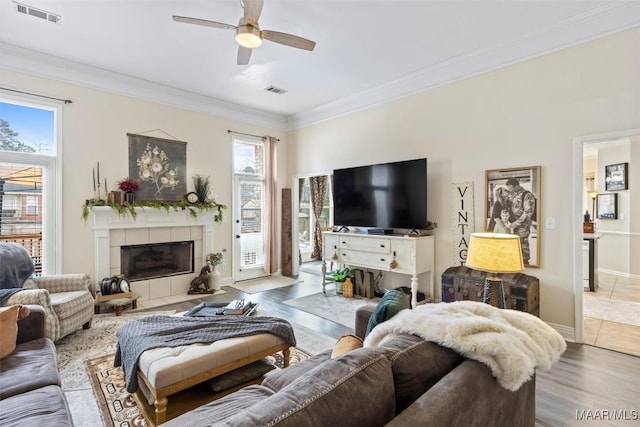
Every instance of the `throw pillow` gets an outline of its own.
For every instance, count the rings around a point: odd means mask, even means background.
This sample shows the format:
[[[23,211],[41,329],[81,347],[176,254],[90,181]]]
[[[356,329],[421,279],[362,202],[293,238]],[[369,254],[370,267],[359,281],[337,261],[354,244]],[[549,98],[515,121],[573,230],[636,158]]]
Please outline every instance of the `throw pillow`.
[[[0,308],[0,360],[13,352],[16,348],[17,330],[17,322],[19,313],[21,306],[19,305],[12,305],[14,306]]]
[[[369,334],[374,327],[396,315],[399,311],[410,307],[409,297],[400,289],[395,289],[385,293],[381,300],[376,307],[369,320],[365,336]]]
[[[346,335],[342,335],[338,340],[335,345],[331,355],[332,359],[359,348],[362,348],[363,344],[363,340],[360,338],[352,334],[348,334]]]
[[[216,377],[209,381],[211,388],[213,392],[220,392],[245,383],[263,376],[268,372],[276,368],[274,365],[270,363],[265,359],[262,359],[257,361]]]

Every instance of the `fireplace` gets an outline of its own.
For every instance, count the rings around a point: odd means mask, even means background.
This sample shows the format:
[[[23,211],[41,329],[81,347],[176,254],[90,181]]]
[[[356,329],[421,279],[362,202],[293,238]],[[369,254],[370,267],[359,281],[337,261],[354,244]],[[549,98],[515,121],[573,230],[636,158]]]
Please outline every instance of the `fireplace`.
[[[94,277],[102,278],[124,273],[121,250],[122,246],[155,245],[166,242],[176,243],[193,241],[191,252],[187,267],[179,272],[166,276],[132,281],[131,286],[132,291],[140,295],[140,301],[153,300],[187,294],[190,284],[206,261],[206,254],[214,252],[214,212],[204,211],[195,218],[186,210],[170,211],[136,208],[136,219],[127,216],[123,217],[109,207],[92,208],[94,236]]]
[[[189,274],[194,272],[194,241],[180,241],[176,242],[172,242],[121,246],[121,264],[122,272],[131,282],[162,277],[166,277],[184,274]]]

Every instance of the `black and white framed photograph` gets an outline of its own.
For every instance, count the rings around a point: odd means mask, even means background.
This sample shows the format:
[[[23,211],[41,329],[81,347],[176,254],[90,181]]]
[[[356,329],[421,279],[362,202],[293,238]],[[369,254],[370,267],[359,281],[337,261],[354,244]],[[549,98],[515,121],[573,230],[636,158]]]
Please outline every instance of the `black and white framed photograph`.
[[[540,211],[541,189],[540,180],[541,166],[489,170],[485,170],[485,231],[519,235],[523,254],[523,262],[526,267],[540,267],[540,229],[539,225]]]
[[[617,194],[613,193],[609,194],[597,194],[597,219],[617,219],[618,215],[617,210]]]
[[[132,134],[127,134],[129,138],[129,178],[138,180],[139,188],[136,194],[136,199],[142,201],[175,201],[182,200],[187,192],[186,175],[186,142]]]
[[[628,190],[628,163],[617,163],[619,164],[605,165],[605,191],[613,191]]]

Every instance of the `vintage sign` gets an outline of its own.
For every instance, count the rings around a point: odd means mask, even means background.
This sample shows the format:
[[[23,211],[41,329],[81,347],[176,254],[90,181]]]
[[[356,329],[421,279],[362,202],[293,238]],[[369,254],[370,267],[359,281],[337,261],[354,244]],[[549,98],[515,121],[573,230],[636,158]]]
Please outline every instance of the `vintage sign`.
[[[471,233],[475,231],[474,212],[474,189],[473,182],[465,182],[461,183],[452,183],[452,199],[453,203],[452,208],[453,219],[452,223],[453,229],[453,253],[454,259],[453,265],[464,265],[466,261],[468,245]]]

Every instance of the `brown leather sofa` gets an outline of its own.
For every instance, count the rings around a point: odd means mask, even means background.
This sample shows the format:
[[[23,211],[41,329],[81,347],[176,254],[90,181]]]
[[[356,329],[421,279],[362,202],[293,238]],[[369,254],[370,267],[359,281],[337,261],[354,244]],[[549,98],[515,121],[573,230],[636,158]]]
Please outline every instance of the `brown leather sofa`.
[[[57,369],[56,350],[52,341],[45,337],[45,313],[43,307],[36,305],[29,305],[30,315],[18,321],[18,333],[16,350],[0,360],[0,425],[4,427],[13,426],[69,426],[73,425],[66,399],[60,385],[60,377]]]
[[[485,365],[465,358],[453,351],[412,335],[399,335],[374,348],[359,348],[331,360],[331,351],[325,351],[288,368],[271,372],[260,385],[249,386],[162,424],[167,427],[229,426],[270,425],[303,427],[336,425],[357,427],[370,426],[510,426],[533,426],[535,422],[535,376],[514,392],[505,389],[496,380]],[[356,318],[356,331],[362,335],[374,305],[359,308]]]

